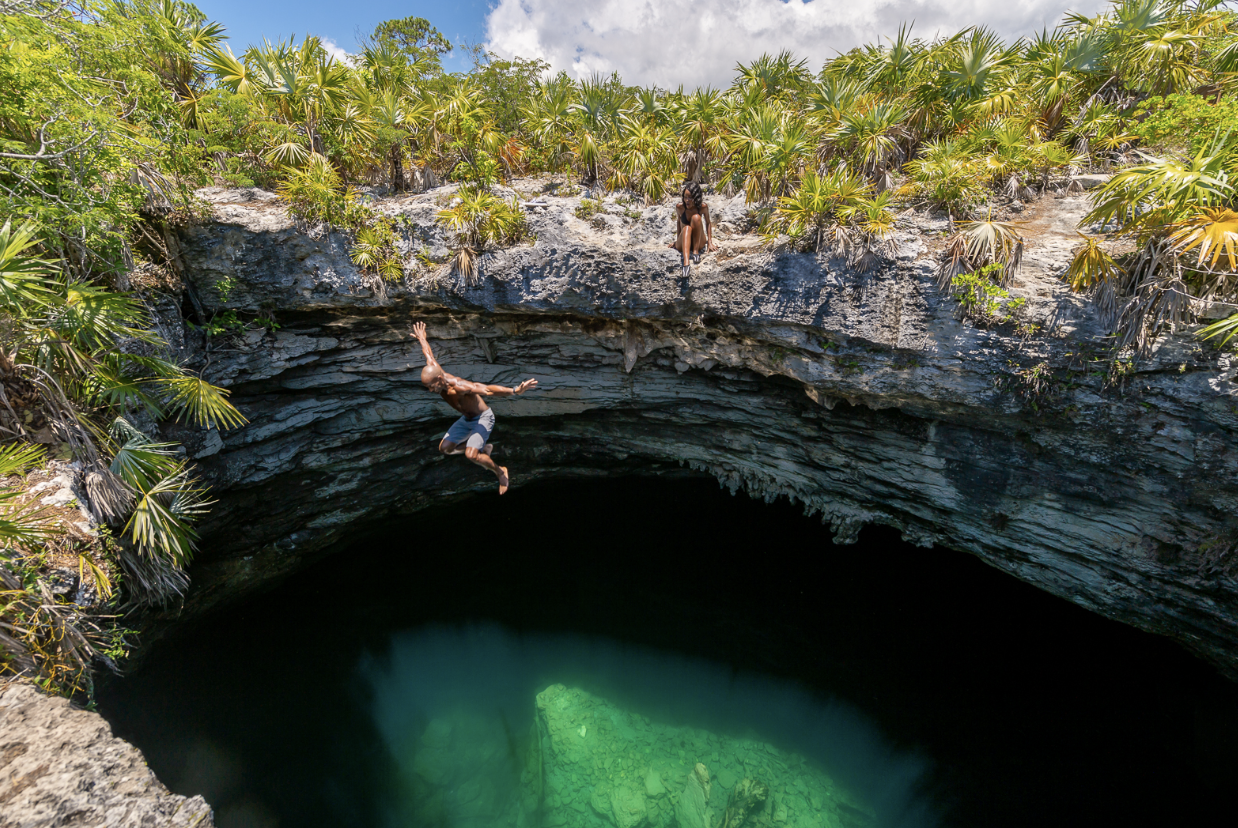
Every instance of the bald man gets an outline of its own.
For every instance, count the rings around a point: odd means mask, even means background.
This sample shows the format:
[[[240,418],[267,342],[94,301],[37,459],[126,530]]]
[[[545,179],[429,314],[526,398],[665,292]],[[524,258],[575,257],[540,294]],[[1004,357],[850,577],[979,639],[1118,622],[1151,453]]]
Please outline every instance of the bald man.
[[[427,339],[425,323],[417,322],[413,326],[411,335],[419,341],[426,363],[421,372],[421,382],[430,390],[440,395],[448,404],[462,415],[450,428],[439,444],[439,451],[449,455],[463,453],[468,460],[495,474],[498,479],[500,496],[509,489],[510,479],[507,468],[498,465],[490,456],[493,446],[487,442],[495,424],[494,414],[482,398],[488,396],[513,396],[537,387],[536,379],[527,379],[515,388],[470,382],[445,372],[435,359]]]

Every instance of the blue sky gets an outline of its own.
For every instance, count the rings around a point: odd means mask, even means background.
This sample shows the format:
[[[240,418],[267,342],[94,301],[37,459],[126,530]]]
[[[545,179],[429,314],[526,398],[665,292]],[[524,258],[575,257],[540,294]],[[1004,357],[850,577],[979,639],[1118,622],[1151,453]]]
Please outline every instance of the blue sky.
[[[260,42],[264,37],[274,40],[295,34],[299,39],[308,33],[330,40],[349,53],[357,51],[357,34],[368,35],[378,23],[388,19],[417,16],[427,19],[454,44],[461,41],[482,42],[485,38],[485,19],[490,10],[491,0],[450,0],[446,2],[425,2],[421,0],[350,0],[346,2],[328,2],[324,0],[257,0],[192,0],[208,17],[227,26],[230,47],[238,55],[248,44]],[[469,67],[468,61],[458,54],[444,62],[448,71],[466,71]]]
[[[369,0],[329,3],[323,0],[194,0],[204,13],[227,27],[233,52],[240,53],[249,43],[311,33],[350,53],[356,52],[358,35],[370,33],[379,21],[410,16],[425,17],[452,42],[484,43],[502,57],[539,58],[579,79],[618,71],[627,83],[671,88],[710,85],[723,88],[731,82],[736,64],[787,49],[806,60],[813,71],[839,52],[894,35],[903,21],[915,21],[913,35],[928,38],[974,25],[988,26],[1009,40],[1057,25],[1067,9],[1091,15],[1106,5],[1108,0],[448,0],[444,2]],[[443,61],[447,71],[468,71],[470,62],[459,52]]]

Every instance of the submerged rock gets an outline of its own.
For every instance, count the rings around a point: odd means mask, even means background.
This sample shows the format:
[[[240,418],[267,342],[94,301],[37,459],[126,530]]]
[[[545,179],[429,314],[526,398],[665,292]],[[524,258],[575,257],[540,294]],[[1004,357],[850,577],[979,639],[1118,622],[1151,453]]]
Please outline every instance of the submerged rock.
[[[767,744],[651,721],[578,689],[555,684],[537,695],[537,729],[545,795],[542,805],[543,824],[552,828],[639,828],[712,828],[772,824],[774,812],[783,817],[779,825],[789,828],[858,828],[871,824],[873,813],[826,774],[801,757]],[[720,817],[709,807],[713,784],[709,767],[739,778]],[[684,781],[671,786],[672,794],[660,783],[662,779]],[[579,735],[583,725],[588,735]]]
[[[651,767],[645,775],[645,780],[646,794],[651,797],[659,796],[665,793],[665,788],[662,786],[659,774]]]
[[[415,744],[396,747],[393,753],[403,781],[400,787],[401,804],[409,818],[419,824],[443,824],[466,828],[515,828],[521,800],[521,759],[504,720],[461,709],[453,714],[433,718],[427,724]]]
[[[675,805],[675,814],[680,828],[710,828],[709,798],[711,791],[711,783],[708,770],[704,764],[698,762],[692,772],[688,774],[685,785]]]
[[[768,800],[769,794],[769,787],[760,781],[746,778],[737,782],[731,793],[722,819],[717,828],[741,828],[752,814],[760,810]]]

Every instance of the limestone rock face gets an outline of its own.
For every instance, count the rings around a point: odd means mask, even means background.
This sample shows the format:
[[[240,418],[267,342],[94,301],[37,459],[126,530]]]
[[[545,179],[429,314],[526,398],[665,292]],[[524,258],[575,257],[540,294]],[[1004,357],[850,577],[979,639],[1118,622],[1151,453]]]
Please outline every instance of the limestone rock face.
[[[575,828],[662,828],[677,824],[681,828],[717,828],[725,810],[731,828],[779,825],[788,828],[858,828],[871,824],[873,812],[804,758],[752,740],[732,738],[689,727],[668,726],[623,709],[579,689],[554,684],[538,694],[536,726],[542,759],[543,826]],[[722,777],[742,778],[731,797],[734,807],[726,809],[728,790],[712,794],[721,801],[711,810],[711,783],[706,761]],[[653,793],[647,783],[651,774],[673,782],[674,795],[661,786]],[[759,777],[765,784],[746,777]]]
[[[199,796],[188,798],[170,793],[156,778],[137,749],[112,735],[108,725],[98,714],[73,708],[66,699],[43,695],[28,684],[14,682],[0,690],[0,826],[7,828],[48,828],[73,825],[106,826],[110,828],[210,828],[214,825],[210,806]]]
[[[407,278],[383,288],[352,265],[344,237],[316,237],[293,225],[276,202],[233,191],[209,191],[217,219],[182,230],[179,256],[195,299],[207,314],[224,309],[274,315],[279,330],[251,329],[221,342],[187,334],[185,358],[230,391],[251,424],[222,435],[169,426],[165,436],[185,442],[219,501],[202,527],[203,540],[183,618],[283,577],[363,524],[398,518],[495,485],[483,472],[434,449],[455,414],[417,382],[422,358],[407,329],[414,319],[426,320],[438,358],[449,371],[477,381],[510,385],[533,375],[541,389],[522,398],[495,400],[497,460],[510,468],[517,488],[539,479],[621,473],[713,475],[726,486],[761,498],[790,497],[829,522],[837,540],[850,542],[867,522],[897,526],[911,542],[950,546],[1094,611],[1176,639],[1238,677],[1238,476],[1234,363],[1185,334],[1164,338],[1151,358],[1110,374],[1104,333],[1089,302],[1069,292],[1061,280],[1088,195],[1041,199],[1019,215],[1028,245],[1011,293],[1026,300],[1025,327],[979,328],[958,318],[956,303],[933,286],[946,220],[920,214],[901,218],[891,258],[861,274],[840,259],[761,245],[742,200],[711,199],[718,249],[683,278],[670,242],[670,208],[604,200],[601,214],[577,219],[578,199],[543,196],[549,206],[529,212],[536,241],[482,256],[475,284],[421,263],[446,260],[449,242],[433,223],[434,210],[452,197],[446,189],[377,203],[383,212],[404,217]]]

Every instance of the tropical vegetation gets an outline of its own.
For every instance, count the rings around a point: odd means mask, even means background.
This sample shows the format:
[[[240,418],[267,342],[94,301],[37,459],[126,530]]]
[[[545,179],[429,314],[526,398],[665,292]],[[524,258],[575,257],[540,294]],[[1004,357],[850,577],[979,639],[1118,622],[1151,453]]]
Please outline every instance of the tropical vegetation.
[[[41,674],[51,687],[81,687],[81,664],[107,649],[86,634],[66,637],[48,618],[86,630],[37,586],[39,562],[57,536],[44,513],[22,496],[22,475],[44,460],[35,442],[80,462],[89,504],[110,531],[95,581],[130,606],[164,605],[182,592],[206,495],[176,447],[148,436],[155,420],[175,416],[208,428],[229,428],[244,422],[224,393],[179,364],[155,330],[144,296],[179,285],[176,228],[201,216],[194,189],[207,184],[273,189],[307,231],[345,234],[356,265],[377,289],[407,279],[418,263],[400,222],[375,207],[371,195],[443,189],[438,220],[454,243],[449,261],[427,263],[469,281],[478,275],[486,250],[528,238],[521,206],[497,186],[517,176],[543,176],[548,189],[578,181],[598,200],[604,190],[650,205],[674,196],[684,179],[752,204],[757,229],[768,243],[845,258],[862,270],[887,257],[897,212],[910,208],[940,210],[948,225],[938,284],[976,324],[1002,324],[1016,315],[1006,290],[1020,264],[1025,240],[1006,209],[1067,188],[1080,171],[1116,173],[1099,190],[1066,281],[1095,299],[1114,333],[1114,348],[1145,352],[1172,326],[1219,318],[1202,332],[1220,345],[1238,331],[1238,105],[1238,17],[1219,0],[1121,0],[1094,17],[1068,13],[1057,28],[1009,43],[978,26],[947,36],[920,38],[910,26],[814,67],[786,52],[739,64],[726,88],[631,87],[617,75],[574,79],[535,59],[504,58],[473,47],[470,72],[445,72],[442,59],[454,46],[426,20],[414,17],[383,22],[344,60],[315,38],[232,46],[223,27],[183,0],[2,0],[0,20],[0,479],[1,646],[7,668]],[[206,332],[220,332],[254,322],[229,313],[194,321]],[[45,642],[73,643],[66,656]]]

